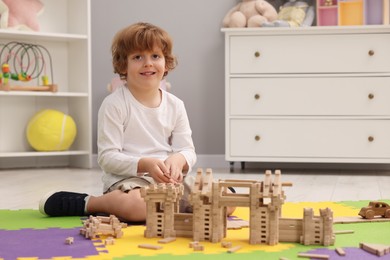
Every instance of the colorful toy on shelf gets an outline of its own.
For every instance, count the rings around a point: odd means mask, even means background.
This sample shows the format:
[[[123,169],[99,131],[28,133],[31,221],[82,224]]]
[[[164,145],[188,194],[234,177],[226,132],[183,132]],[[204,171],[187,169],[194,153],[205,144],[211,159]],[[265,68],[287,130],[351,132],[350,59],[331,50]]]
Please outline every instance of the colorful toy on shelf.
[[[304,27],[311,26],[315,19],[315,10],[311,0],[300,1],[290,0],[283,4],[280,8],[278,15],[278,17],[275,21],[271,22],[267,22],[263,24],[263,27]]]
[[[390,11],[389,6],[390,0],[317,0],[317,26],[333,26],[340,25],[338,26],[353,25],[372,25],[389,24],[389,13]]]
[[[18,91],[46,91],[57,92],[57,85],[49,82],[49,76],[47,75],[48,69],[53,82],[53,72],[51,56],[49,52],[44,46],[40,45],[18,42],[10,42],[6,44],[0,44],[0,60],[1,64],[0,81],[0,90],[11,91],[13,90]],[[32,81],[36,80],[36,84],[32,85]]]

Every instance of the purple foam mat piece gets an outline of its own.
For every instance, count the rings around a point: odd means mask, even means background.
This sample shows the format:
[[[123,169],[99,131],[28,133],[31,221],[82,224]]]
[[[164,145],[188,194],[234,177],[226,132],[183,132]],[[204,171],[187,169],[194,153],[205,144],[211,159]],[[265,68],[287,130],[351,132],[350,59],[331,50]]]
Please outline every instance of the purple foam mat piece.
[[[0,230],[0,258],[7,260],[13,260],[19,257],[31,257],[46,258],[44,259],[55,257],[67,256],[75,258],[82,258],[88,256],[98,255],[99,253],[93,243],[93,241],[85,238],[79,234],[79,228],[66,229],[56,228],[49,228],[40,230],[36,229],[6,230]],[[74,237],[74,243],[70,245],[66,244],[64,240],[68,237]]]
[[[390,260],[390,254],[379,257],[378,256],[365,251],[359,248],[351,248],[347,247],[343,249],[347,255],[343,256],[338,255],[336,251],[332,249],[324,248],[320,248],[313,250],[309,251],[308,253],[319,254],[325,254],[330,256],[329,259],[334,260]]]

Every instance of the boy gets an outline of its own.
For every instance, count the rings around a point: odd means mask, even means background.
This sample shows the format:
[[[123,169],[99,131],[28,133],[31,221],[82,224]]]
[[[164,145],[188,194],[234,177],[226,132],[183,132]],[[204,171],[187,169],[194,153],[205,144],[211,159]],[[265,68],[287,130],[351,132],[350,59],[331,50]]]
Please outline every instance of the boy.
[[[140,194],[140,188],[153,183],[182,183],[184,179],[184,174],[190,171],[196,161],[196,155],[191,135],[192,133],[184,104],[181,100],[171,94],[160,89],[160,82],[177,64],[176,58],[172,53],[172,41],[169,35],[162,29],[149,23],[137,23],[119,31],[115,36],[111,47],[114,72],[119,74],[126,83],[104,99],[98,114],[98,162],[103,171],[104,195],[95,197],[84,194],[62,191],[46,195],[40,202],[39,208],[42,213],[51,216],[74,216],[99,213],[112,214],[126,221],[144,221],[146,217],[146,205]]]

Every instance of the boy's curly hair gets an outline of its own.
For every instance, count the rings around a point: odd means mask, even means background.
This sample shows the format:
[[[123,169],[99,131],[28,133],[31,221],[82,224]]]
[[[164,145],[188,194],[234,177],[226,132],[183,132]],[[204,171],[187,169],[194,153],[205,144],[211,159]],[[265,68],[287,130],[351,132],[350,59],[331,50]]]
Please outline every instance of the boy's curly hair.
[[[172,53],[173,44],[171,38],[168,33],[159,27],[156,26],[149,23],[140,22],[129,26],[121,30],[114,36],[111,48],[114,73],[118,73],[121,79],[125,80],[127,76],[127,61],[128,55],[136,51],[152,51],[154,47],[159,47],[162,51],[165,59],[167,71],[171,71],[176,67],[177,63],[176,57]],[[169,73],[165,72],[164,77]]]

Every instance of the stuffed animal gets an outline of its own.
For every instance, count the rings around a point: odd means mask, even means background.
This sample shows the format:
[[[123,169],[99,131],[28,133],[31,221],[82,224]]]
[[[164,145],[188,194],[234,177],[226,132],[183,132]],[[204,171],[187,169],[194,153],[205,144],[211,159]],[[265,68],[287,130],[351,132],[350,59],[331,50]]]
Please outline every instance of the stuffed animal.
[[[39,31],[39,23],[37,17],[43,10],[43,3],[38,0],[0,0],[0,28],[10,28],[22,30],[30,30]]]
[[[263,23],[263,27],[298,27],[311,26],[314,20],[315,16],[315,11],[313,6],[310,0],[300,1],[290,0],[281,6],[279,11],[277,20],[271,22],[267,22]]]
[[[230,10],[226,15],[223,20],[223,27],[261,27],[263,23],[267,22],[271,22],[277,19],[277,12],[275,8],[271,4],[264,0],[243,0]]]

